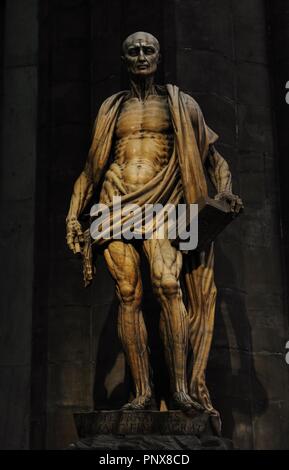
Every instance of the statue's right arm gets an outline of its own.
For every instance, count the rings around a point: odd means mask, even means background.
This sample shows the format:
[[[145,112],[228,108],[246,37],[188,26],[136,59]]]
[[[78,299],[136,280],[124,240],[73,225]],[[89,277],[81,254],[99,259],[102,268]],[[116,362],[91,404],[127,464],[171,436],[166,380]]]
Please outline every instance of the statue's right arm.
[[[94,186],[86,171],[84,169],[77,179],[74,185],[72,196],[71,198],[69,211],[67,216],[67,220],[74,218],[78,219],[82,212],[85,207],[90,200],[93,194],[93,190]]]
[[[119,93],[106,99],[101,106],[95,121],[93,132],[91,145],[86,164],[82,172],[75,182],[71,199],[69,211],[66,219],[67,235],[67,243],[70,249],[75,253],[79,253],[82,251],[83,233],[81,226],[78,219],[84,209],[89,202],[93,195],[96,184],[98,183],[101,171],[101,166],[98,160],[97,153],[100,143],[100,139],[104,131],[105,118],[108,112],[114,105]]]
[[[94,156],[95,145],[95,141],[94,137],[97,125],[98,115],[94,124],[92,135],[92,141],[87,160],[83,170],[77,179],[74,184],[72,195],[71,197],[69,210],[66,219],[66,238],[68,247],[72,250],[74,254],[82,252],[82,248],[84,241],[83,231],[80,223],[78,219],[81,214],[93,195],[95,184],[92,177],[92,164]]]
[[[94,186],[86,171],[84,170],[77,179],[74,185],[73,191],[70,203],[70,206],[68,214],[66,218],[66,229],[67,233],[66,237],[68,246],[75,254],[81,252],[81,246],[84,241],[82,228],[78,220],[79,217],[84,209],[91,198],[93,194]]]

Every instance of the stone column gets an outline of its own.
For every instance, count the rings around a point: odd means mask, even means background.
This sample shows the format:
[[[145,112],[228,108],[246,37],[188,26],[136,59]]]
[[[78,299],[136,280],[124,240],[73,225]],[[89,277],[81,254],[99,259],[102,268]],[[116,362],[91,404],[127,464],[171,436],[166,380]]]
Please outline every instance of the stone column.
[[[89,0],[68,1],[64,0],[41,0],[40,10],[41,30],[40,54],[41,64],[40,72],[39,123],[39,164],[37,173],[38,185],[37,227],[36,287],[34,326],[33,332],[35,345],[33,359],[34,388],[33,447],[64,448],[76,435],[73,418],[74,409],[92,409],[93,373],[91,331],[91,291],[83,286],[81,261],[66,246],[65,220],[74,182],[82,170],[89,148],[91,128],[90,116],[91,92],[91,6]],[[39,398],[39,386],[42,392]]]
[[[0,281],[1,288],[0,305],[0,329],[1,333],[0,350],[0,440],[2,449],[29,449],[31,372],[31,332],[33,307],[35,198],[37,121],[37,99],[38,67],[37,63],[38,41],[38,0],[8,0],[6,4],[4,21],[5,27],[4,31],[3,106],[2,116],[3,120],[1,144],[0,201],[1,220],[0,237],[1,264]]]
[[[4,27],[5,7],[5,1],[2,1],[0,7],[0,106],[2,110],[3,89],[3,64],[4,44]],[[2,123],[2,111],[0,114],[0,126]]]
[[[288,310],[288,299],[289,291],[288,287],[289,265],[289,219],[288,202],[289,146],[288,124],[289,120],[289,98],[285,96],[289,94],[289,30],[288,26],[289,18],[289,6],[287,0],[277,0],[273,2],[267,1],[267,18],[269,37],[270,72],[272,89],[274,98],[273,102],[276,133],[276,143],[275,147],[279,162],[279,171],[278,180],[280,184],[281,217],[282,237],[282,242],[284,257],[284,271],[286,274],[286,279],[284,283],[284,288],[287,294],[287,312]],[[289,341],[289,332],[287,338]]]

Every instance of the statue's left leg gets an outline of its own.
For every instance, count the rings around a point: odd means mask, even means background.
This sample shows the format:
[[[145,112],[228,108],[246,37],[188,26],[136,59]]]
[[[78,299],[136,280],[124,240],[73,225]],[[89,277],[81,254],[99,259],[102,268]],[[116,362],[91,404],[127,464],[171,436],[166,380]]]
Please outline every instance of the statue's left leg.
[[[153,239],[144,241],[144,250],[149,262],[153,288],[158,300],[161,304],[160,331],[164,346],[166,360],[170,375],[170,382],[173,401],[175,406],[180,409],[187,410],[193,408],[204,409],[189,396],[188,391],[186,372],[188,343],[188,316],[183,302],[181,289],[179,281],[179,277],[182,266],[182,254],[175,248],[171,244],[169,240],[155,240]]]

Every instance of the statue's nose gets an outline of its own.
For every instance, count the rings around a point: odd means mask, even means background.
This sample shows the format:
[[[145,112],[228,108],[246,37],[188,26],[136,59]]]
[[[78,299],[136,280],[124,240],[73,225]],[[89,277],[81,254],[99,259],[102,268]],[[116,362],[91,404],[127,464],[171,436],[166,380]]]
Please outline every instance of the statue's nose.
[[[139,60],[144,61],[146,60],[144,53],[142,49],[140,49],[139,58]]]

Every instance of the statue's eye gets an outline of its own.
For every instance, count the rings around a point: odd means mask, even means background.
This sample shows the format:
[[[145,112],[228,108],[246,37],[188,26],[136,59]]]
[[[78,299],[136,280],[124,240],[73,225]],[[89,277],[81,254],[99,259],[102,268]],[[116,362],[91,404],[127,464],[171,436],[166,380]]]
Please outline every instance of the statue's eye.
[[[128,52],[130,56],[137,56],[139,53],[139,49],[137,48],[130,48]]]
[[[155,49],[152,47],[148,47],[144,48],[144,50],[145,54],[150,55],[150,54],[154,54],[155,53]]]

